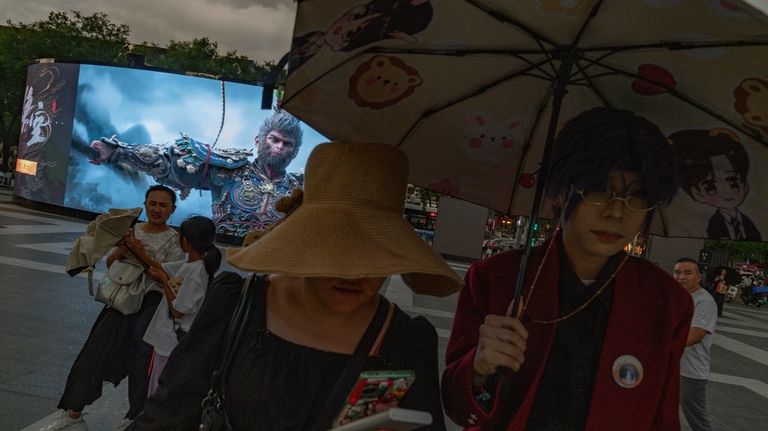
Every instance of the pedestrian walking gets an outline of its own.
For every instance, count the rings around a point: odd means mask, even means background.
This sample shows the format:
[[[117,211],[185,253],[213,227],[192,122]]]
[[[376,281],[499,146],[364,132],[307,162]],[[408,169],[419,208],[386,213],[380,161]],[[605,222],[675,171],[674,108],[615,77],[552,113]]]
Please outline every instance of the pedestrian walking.
[[[466,275],[466,287],[461,293],[447,349],[442,391],[446,412],[457,424],[475,430],[678,430],[679,368],[692,312],[691,296],[668,274],[649,261],[627,255],[622,249],[640,232],[646,232],[657,206],[669,202],[677,190],[670,146],[657,126],[631,112],[597,107],[568,121],[554,142],[552,164],[546,179],[546,193],[563,208],[559,229],[550,240],[532,251],[526,270],[521,302],[517,310],[508,310],[521,264],[522,251],[512,250],[472,264]],[[511,371],[500,375],[502,367]]]
[[[458,291],[463,283],[453,270],[421,239],[403,217],[408,175],[408,159],[398,148],[389,145],[334,142],[316,146],[307,161],[304,193],[295,192],[277,206],[287,216],[248,246],[228,254],[229,263],[242,270],[270,276],[250,276],[246,285],[237,273],[221,273],[211,285],[193,326],[169,357],[157,390],[129,430],[189,430],[218,420],[236,430],[325,430],[361,414],[357,402],[363,395],[353,390],[365,370],[390,375],[415,374],[412,383],[393,377],[384,380],[385,395],[371,399],[374,412],[393,405],[430,412],[433,422],[423,431],[443,431],[445,427],[440,397],[437,357],[438,340],[434,326],[422,317],[413,318],[383,298],[380,291],[386,277],[397,273],[417,293],[444,296]],[[233,314],[245,323],[230,327]],[[356,409],[345,409],[346,402]]]
[[[142,411],[147,395],[149,380],[148,371],[152,349],[142,338],[162,297],[162,286],[149,277],[143,277],[143,298],[138,312],[126,315],[111,306],[105,306],[97,318],[86,341],[76,359],[69,373],[64,391],[58,405],[62,411],[54,421],[43,426],[39,431],[53,431],[60,430],[75,431],[88,430],[81,413],[83,409],[101,396],[103,382],[110,382],[117,386],[124,378],[128,377],[129,408],[120,427],[121,430]],[[107,256],[106,262],[109,267],[119,260],[136,260],[132,253],[140,254],[144,259],[151,258],[155,263],[181,260],[184,256],[179,246],[179,234],[166,223],[175,209],[176,193],[168,187],[157,185],[147,189],[144,203],[147,221],[136,225],[126,239]]]
[[[727,292],[728,286],[726,279],[728,268],[720,266],[713,269],[711,273],[714,277],[710,277],[710,282],[713,287],[712,290],[712,295],[715,301],[717,308],[717,317],[723,317],[723,312],[725,293]]]
[[[706,404],[706,387],[709,376],[711,362],[710,351],[714,336],[717,317],[717,308],[715,301],[709,293],[702,289],[700,284],[702,277],[698,262],[689,258],[681,258],[676,262],[673,273],[674,278],[691,294],[694,305],[694,313],[680,366],[680,404],[684,415],[692,431],[710,431],[711,427]]]
[[[220,265],[222,257],[221,253],[215,245],[216,227],[211,219],[201,216],[193,216],[182,222],[179,231],[181,250],[187,254],[187,260],[163,263],[161,268],[154,267],[149,270],[151,276],[161,281],[164,289],[164,295],[144,335],[144,341],[153,346],[153,350],[148,395],[152,395],[156,391],[159,377],[172,351],[190,328],[204,299],[208,287]]]

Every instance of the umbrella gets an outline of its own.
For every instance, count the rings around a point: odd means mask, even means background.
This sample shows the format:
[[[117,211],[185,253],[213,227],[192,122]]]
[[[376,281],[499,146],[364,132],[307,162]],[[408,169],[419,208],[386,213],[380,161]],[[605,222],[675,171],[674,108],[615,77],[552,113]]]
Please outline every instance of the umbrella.
[[[725,266],[719,266],[714,268],[707,273],[707,282],[711,283],[714,281],[715,277],[719,276],[723,269],[726,273],[724,279],[725,283],[730,286],[737,285],[741,283],[742,278],[738,271],[733,268]]]
[[[65,270],[72,277],[86,270],[89,271],[89,289],[92,295],[92,270],[105,254],[121,240],[136,221],[143,209],[138,207],[127,209],[113,208],[98,216],[86,226],[86,230],[83,235],[77,238],[73,247],[69,254]]]
[[[541,185],[547,166],[549,148],[559,127],[568,119],[591,107],[606,106],[632,110],[658,124],[674,145],[678,166],[699,166],[673,202],[657,214],[650,232],[667,236],[759,240],[768,235],[768,187],[760,187],[759,175],[768,167],[765,151],[768,144],[768,18],[744,1],[690,0],[466,0],[446,1],[412,0],[306,0],[299,2],[282,106],[329,138],[358,142],[383,142],[400,147],[410,158],[412,183],[510,214],[549,216],[548,205],[541,204]],[[735,178],[718,176],[723,152],[734,167],[741,166]],[[714,150],[704,150],[703,137],[717,142]],[[734,213],[741,225],[727,227]]]

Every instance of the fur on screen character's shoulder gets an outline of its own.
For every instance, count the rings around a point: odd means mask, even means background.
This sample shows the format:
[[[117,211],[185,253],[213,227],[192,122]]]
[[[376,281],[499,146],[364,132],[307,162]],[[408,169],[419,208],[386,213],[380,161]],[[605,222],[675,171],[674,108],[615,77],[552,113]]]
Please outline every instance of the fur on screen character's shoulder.
[[[301,187],[303,184],[304,178],[304,174],[300,172],[290,172],[286,173],[286,177],[287,176],[290,183],[294,185],[294,187]]]
[[[177,166],[192,174],[203,171],[206,161],[210,166],[231,170],[243,167],[250,163],[249,159],[253,154],[251,150],[236,148],[210,148],[207,144],[193,139],[183,134],[182,137],[174,141],[172,151],[175,157]]]

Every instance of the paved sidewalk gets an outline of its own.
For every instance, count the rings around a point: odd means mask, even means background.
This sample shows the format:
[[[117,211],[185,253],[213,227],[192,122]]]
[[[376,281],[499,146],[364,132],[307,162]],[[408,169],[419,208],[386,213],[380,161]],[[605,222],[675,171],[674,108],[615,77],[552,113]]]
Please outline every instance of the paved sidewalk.
[[[88,294],[86,280],[82,275],[71,279],[64,271],[67,255],[75,239],[83,233],[86,221],[34,211],[11,204],[9,191],[0,188],[0,431],[36,431],[56,414],[56,406],[70,368],[101,308]],[[751,431],[768,428],[768,331],[768,309],[743,306],[739,304],[725,304],[725,317],[718,320],[717,335],[712,350],[713,360],[712,377],[708,387],[708,402],[714,431]],[[456,294],[444,299],[413,295],[396,276],[387,287],[386,296],[409,313],[426,315],[438,329],[441,366],[454,315]],[[116,388],[106,383],[103,396],[85,410],[90,431],[113,431],[127,410],[127,380]],[[462,274],[466,269],[466,264],[451,262],[451,266]],[[448,423],[449,431],[460,429]],[[689,430],[683,420],[683,430]]]

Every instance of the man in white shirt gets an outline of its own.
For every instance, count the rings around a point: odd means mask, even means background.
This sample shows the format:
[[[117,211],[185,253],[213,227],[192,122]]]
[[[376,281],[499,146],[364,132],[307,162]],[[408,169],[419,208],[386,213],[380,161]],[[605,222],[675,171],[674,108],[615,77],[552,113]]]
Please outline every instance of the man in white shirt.
[[[680,385],[681,391],[680,402],[683,413],[689,425],[693,431],[710,431],[711,429],[706,407],[706,386],[709,376],[711,360],[710,352],[717,316],[717,306],[711,295],[700,286],[702,276],[698,262],[689,258],[681,258],[675,263],[673,276],[692,296],[694,304],[694,313],[686,344],[686,348],[681,359],[680,369],[681,379]]]

